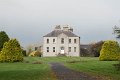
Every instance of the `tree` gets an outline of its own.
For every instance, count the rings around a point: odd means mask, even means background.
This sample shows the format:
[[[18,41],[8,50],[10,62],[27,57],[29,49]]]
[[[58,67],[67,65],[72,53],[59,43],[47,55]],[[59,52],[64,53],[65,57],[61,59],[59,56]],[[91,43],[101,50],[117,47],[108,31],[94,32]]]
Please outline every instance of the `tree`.
[[[120,28],[116,26],[114,26],[113,30],[113,34],[117,35],[116,36],[115,35],[116,39],[120,39]]]
[[[22,52],[23,54],[23,56],[27,56],[26,51],[21,45]]]
[[[1,51],[5,42],[9,41],[9,38],[5,31],[1,31],[0,34],[0,51]]]
[[[19,43],[16,39],[12,39],[7,42],[5,42],[2,50],[0,54],[0,61],[3,62],[16,62],[23,61],[23,57],[22,50]]]
[[[120,56],[120,49],[119,45],[117,41],[105,41],[100,52],[99,60],[103,61],[107,61],[118,60]]]
[[[28,45],[27,50],[27,55],[29,55],[33,50],[33,45]]]
[[[80,51],[80,53],[82,57],[85,57],[90,56],[89,51],[89,50],[84,48],[80,48],[81,53]]]
[[[92,44],[91,45],[91,53],[94,54],[95,57],[99,57],[100,53],[101,50],[104,43],[104,41],[99,41],[99,42]]]

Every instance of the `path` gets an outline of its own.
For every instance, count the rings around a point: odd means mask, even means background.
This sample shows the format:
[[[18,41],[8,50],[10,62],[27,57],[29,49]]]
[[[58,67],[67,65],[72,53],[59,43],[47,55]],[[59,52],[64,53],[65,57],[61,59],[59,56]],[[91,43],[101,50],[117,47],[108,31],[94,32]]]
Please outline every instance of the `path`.
[[[51,65],[51,67],[56,76],[58,80],[97,80],[97,79],[90,76],[84,73],[72,70],[59,63],[50,63]]]

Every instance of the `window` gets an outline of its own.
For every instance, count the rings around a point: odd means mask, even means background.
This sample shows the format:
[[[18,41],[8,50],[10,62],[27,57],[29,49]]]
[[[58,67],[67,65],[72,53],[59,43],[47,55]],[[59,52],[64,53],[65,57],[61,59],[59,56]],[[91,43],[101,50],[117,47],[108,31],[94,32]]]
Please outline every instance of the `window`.
[[[64,44],[64,38],[61,38],[61,44]]]
[[[74,47],[74,52],[76,52],[76,47]]]
[[[53,47],[53,52],[55,52],[55,47]]]
[[[71,43],[71,39],[69,39],[69,43]]]
[[[49,39],[47,39],[47,43],[49,43]]]
[[[75,38],[74,41],[75,44],[77,42]]]
[[[53,39],[53,43],[55,43],[55,39]]]
[[[47,52],[49,52],[49,47],[47,47]]]
[[[69,52],[71,52],[71,47],[67,48],[69,49]]]
[[[64,50],[64,47],[61,47],[61,50]]]

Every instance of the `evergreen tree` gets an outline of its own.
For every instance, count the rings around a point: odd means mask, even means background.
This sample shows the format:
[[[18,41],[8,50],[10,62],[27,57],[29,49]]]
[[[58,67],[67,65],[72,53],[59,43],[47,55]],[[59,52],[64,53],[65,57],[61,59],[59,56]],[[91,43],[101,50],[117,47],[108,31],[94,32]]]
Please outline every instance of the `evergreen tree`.
[[[9,41],[9,38],[5,31],[1,31],[0,34],[0,51],[1,51],[5,42]]]
[[[120,49],[119,45],[117,41],[105,41],[100,52],[99,60],[106,61],[118,60],[120,56]]]
[[[0,61],[3,62],[16,62],[23,61],[23,57],[22,50],[19,43],[16,39],[12,39],[7,42],[5,42],[2,50],[0,54]]]

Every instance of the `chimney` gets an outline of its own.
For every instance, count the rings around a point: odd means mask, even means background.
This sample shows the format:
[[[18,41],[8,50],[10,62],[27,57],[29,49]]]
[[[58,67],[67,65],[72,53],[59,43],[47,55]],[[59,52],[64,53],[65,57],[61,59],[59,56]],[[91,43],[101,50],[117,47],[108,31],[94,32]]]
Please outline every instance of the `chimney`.
[[[61,29],[60,25],[56,25],[55,30],[61,30]]]
[[[70,26],[69,31],[73,32],[73,27],[72,29]]]
[[[73,32],[73,28],[72,28],[68,25],[63,25],[63,31],[68,31]]]

